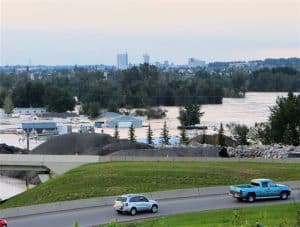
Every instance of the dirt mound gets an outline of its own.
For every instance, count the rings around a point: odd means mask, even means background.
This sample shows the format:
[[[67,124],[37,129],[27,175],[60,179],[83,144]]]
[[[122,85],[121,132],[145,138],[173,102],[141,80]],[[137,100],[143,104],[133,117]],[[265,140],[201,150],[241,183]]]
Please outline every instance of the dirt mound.
[[[69,134],[55,137],[42,144],[29,153],[36,154],[56,154],[69,155],[73,154],[90,155],[105,155],[113,153],[113,152],[125,149],[143,149],[154,148],[146,144],[138,143],[127,140],[119,140],[107,134],[100,134],[94,133],[90,134],[86,134],[72,133],[74,134]]]
[[[218,145],[218,135],[216,134],[214,135],[205,135],[205,138],[203,138],[203,135],[199,135],[193,138],[189,141],[189,145],[195,145],[203,143],[203,139],[205,142],[204,142],[205,144]],[[230,137],[224,135],[225,142],[226,146],[234,147],[237,146],[237,142],[233,139]]]
[[[134,149],[132,150],[139,149],[151,149],[154,147],[147,144],[141,143],[132,142],[128,140],[120,140],[114,143],[109,144],[105,146],[101,149],[101,155],[105,155],[109,154],[122,150],[129,150]]]
[[[186,146],[178,147],[164,147],[152,149],[144,149],[136,150],[124,149],[120,151],[115,152],[110,155],[114,156],[136,156],[136,157],[140,156],[151,157],[218,157],[219,155],[219,150],[220,148],[216,146],[205,144],[200,144],[196,146],[198,147],[190,147]]]

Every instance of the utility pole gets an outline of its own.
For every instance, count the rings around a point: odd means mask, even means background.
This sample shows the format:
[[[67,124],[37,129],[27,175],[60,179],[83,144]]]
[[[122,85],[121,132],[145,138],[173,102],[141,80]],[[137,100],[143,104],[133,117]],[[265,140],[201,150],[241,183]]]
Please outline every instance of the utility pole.
[[[26,130],[27,142],[27,153],[29,153],[29,141],[30,131],[28,130]]]

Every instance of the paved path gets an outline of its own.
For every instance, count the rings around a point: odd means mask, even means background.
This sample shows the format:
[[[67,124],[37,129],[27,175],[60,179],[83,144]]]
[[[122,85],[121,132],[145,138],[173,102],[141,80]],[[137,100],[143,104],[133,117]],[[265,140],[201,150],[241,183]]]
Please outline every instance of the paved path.
[[[184,198],[159,200],[160,209],[157,214],[146,213],[137,215],[133,217],[126,215],[120,215],[114,212],[111,206],[105,206],[79,209],[75,210],[55,212],[42,214],[19,217],[12,218],[8,218],[9,224],[10,227],[54,227],[52,226],[61,227],[72,227],[74,222],[77,221],[80,223],[80,227],[85,226],[95,226],[99,224],[104,224],[109,222],[113,219],[120,221],[127,221],[159,216],[166,215],[183,213],[196,211],[213,210],[227,208],[245,207],[272,204],[290,203],[295,201],[300,202],[300,189],[293,190],[293,195],[288,201],[274,200],[257,201],[255,204],[250,204],[246,202],[239,202],[227,195],[223,195],[201,196]]]

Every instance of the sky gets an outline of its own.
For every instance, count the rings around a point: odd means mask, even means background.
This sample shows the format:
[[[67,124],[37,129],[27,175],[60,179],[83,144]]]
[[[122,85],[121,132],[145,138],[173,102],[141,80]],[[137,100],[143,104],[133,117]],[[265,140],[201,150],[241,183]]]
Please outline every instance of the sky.
[[[300,0],[295,0],[0,0],[1,4],[0,19],[1,34],[0,39],[0,65],[15,64],[45,64],[49,65],[80,64],[116,64],[116,55],[127,51],[129,58],[129,62],[137,64],[142,62],[142,56],[146,53],[150,55],[150,62],[169,60],[177,64],[187,64],[188,58],[193,57],[209,62],[216,61],[248,60],[285,57],[300,57]]]

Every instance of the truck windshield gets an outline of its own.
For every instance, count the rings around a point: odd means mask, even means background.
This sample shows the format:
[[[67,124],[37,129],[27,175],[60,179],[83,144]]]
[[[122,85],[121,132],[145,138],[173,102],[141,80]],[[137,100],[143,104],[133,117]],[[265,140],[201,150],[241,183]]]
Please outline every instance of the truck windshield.
[[[260,184],[255,182],[251,182],[251,185],[256,186],[260,186]]]

